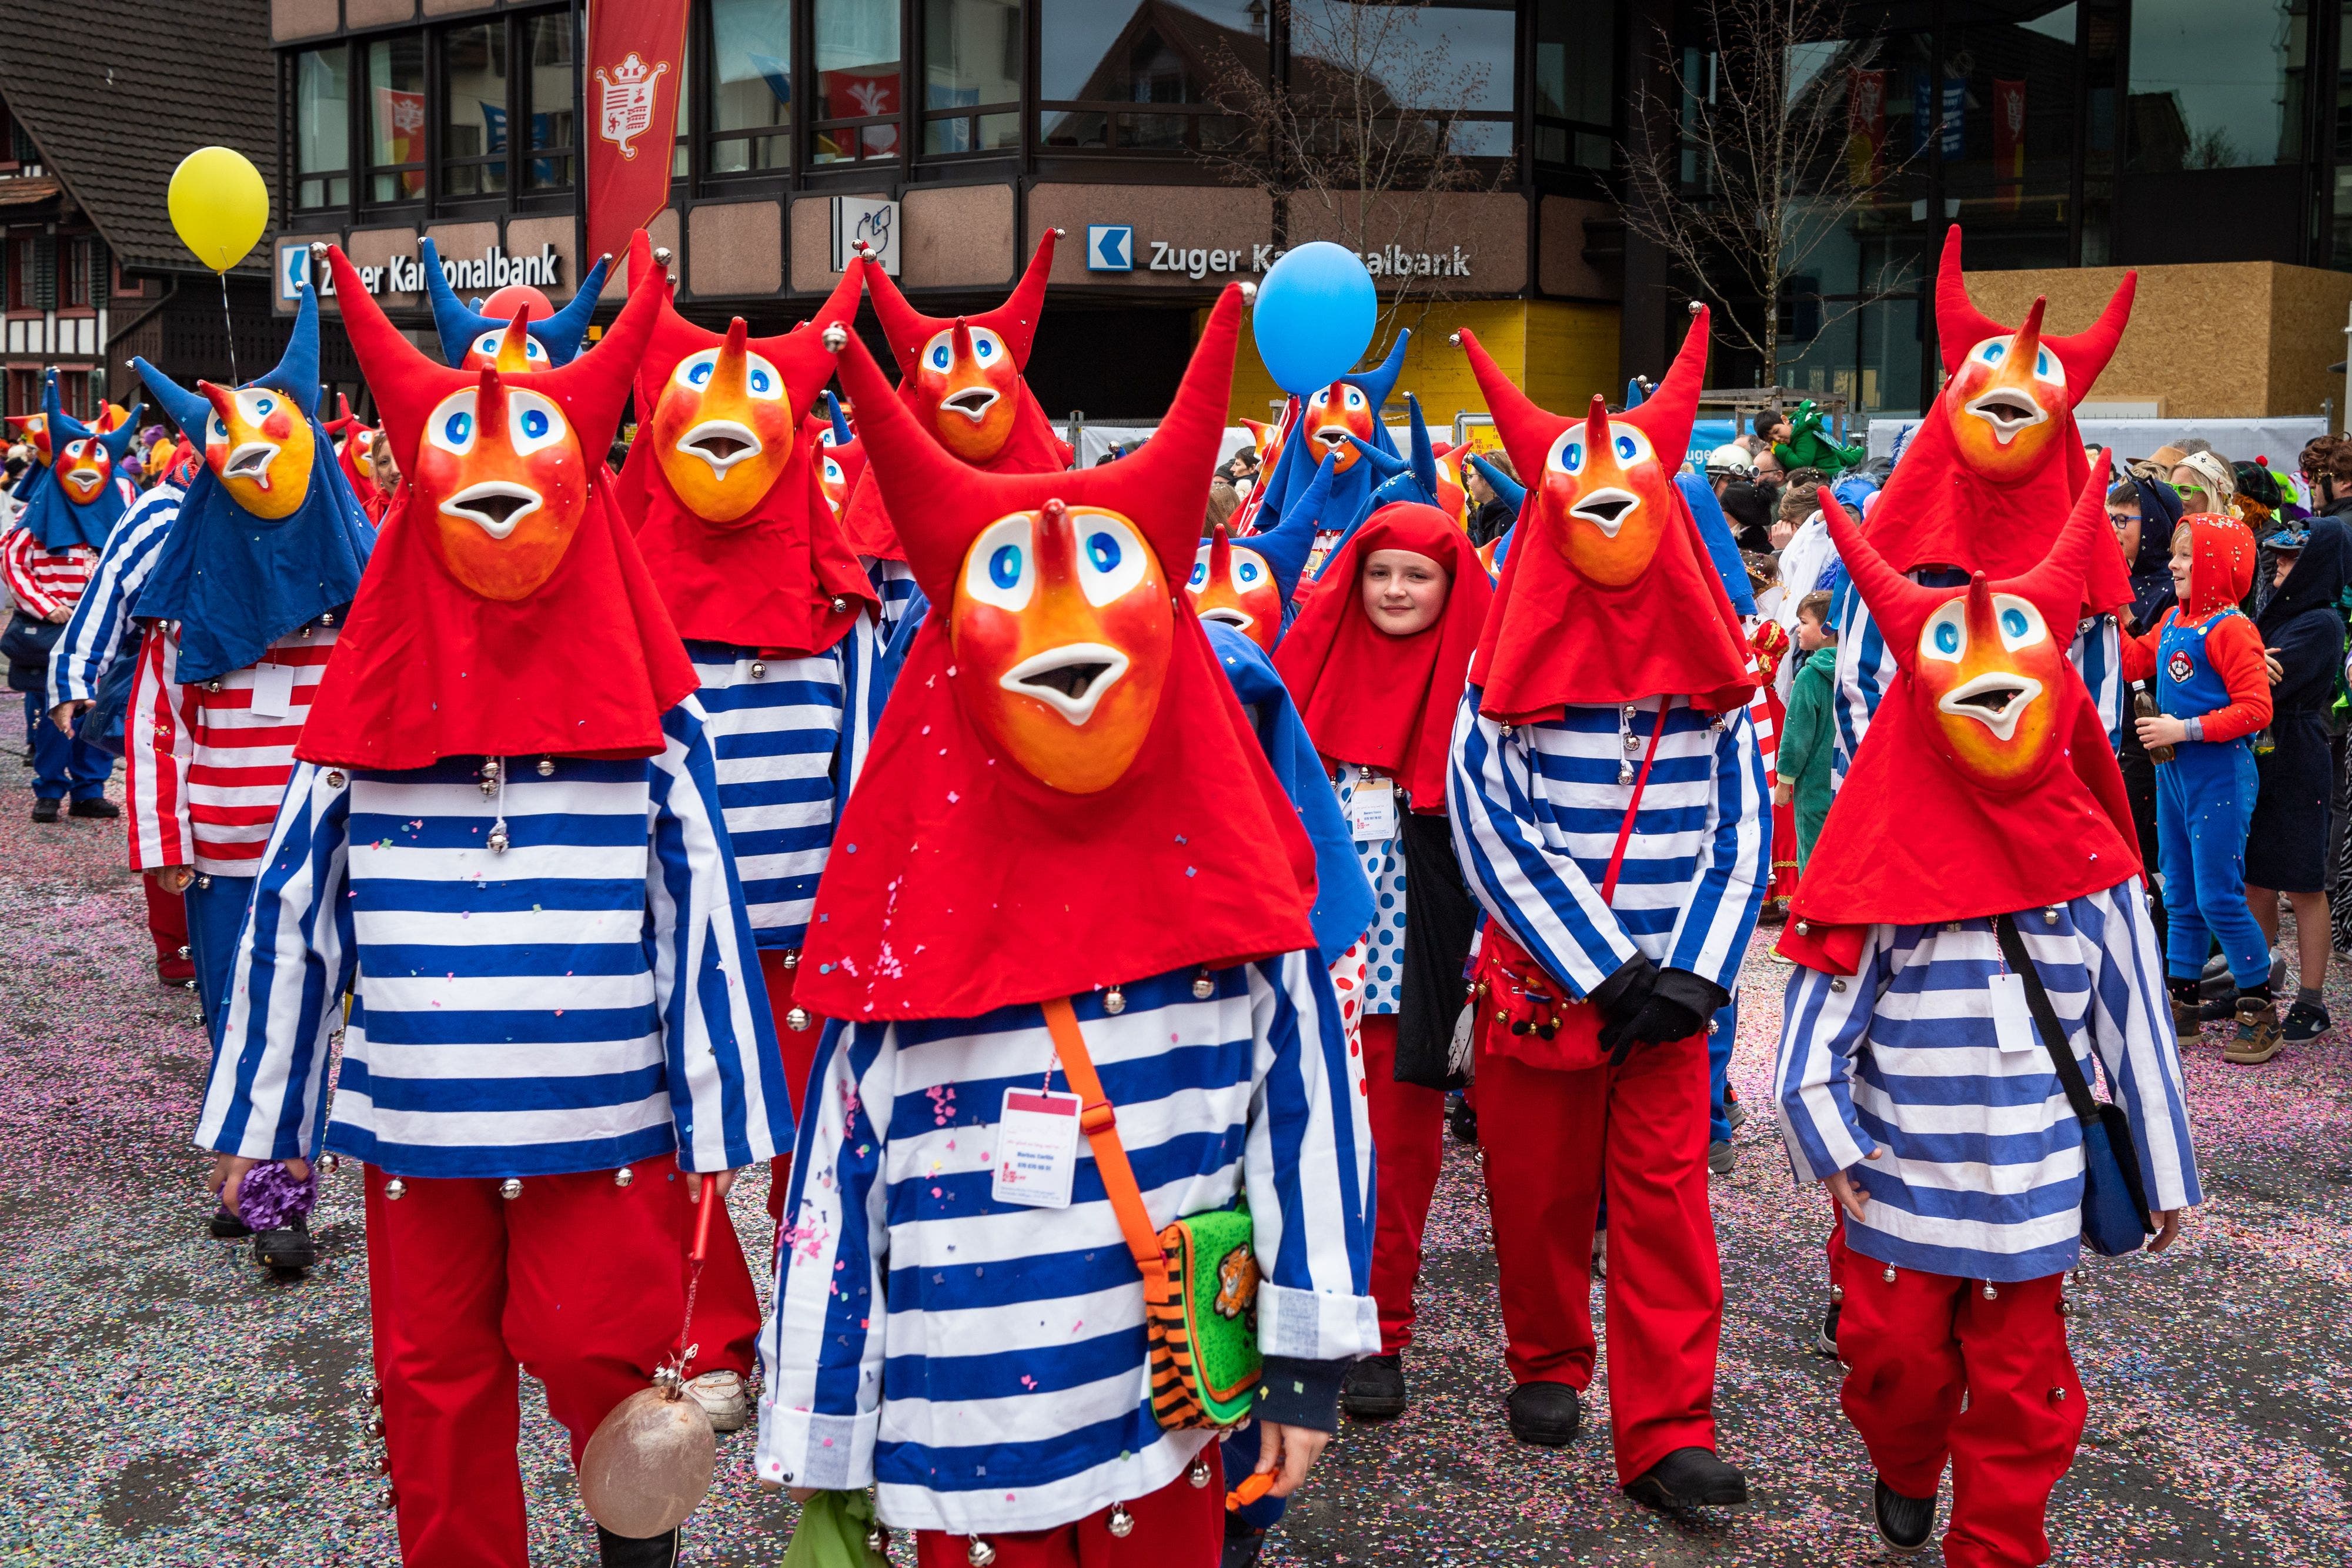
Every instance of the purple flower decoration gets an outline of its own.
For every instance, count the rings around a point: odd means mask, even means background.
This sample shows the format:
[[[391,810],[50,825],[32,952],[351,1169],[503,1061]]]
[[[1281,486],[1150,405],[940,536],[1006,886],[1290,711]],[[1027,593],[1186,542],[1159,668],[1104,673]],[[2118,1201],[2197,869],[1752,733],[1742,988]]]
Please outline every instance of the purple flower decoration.
[[[280,1163],[264,1163],[248,1171],[239,1189],[238,1217],[256,1232],[285,1228],[293,1219],[309,1216],[318,1197],[315,1166],[308,1178],[298,1182]]]

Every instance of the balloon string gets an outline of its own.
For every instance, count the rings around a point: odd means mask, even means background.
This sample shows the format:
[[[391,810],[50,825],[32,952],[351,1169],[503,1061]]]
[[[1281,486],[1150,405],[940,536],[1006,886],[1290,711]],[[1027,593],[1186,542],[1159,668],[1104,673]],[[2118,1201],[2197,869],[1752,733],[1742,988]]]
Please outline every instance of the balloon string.
[[[225,329],[231,369],[231,386],[239,384],[240,381],[236,361],[233,322],[231,318],[226,270],[217,275],[220,281]]]

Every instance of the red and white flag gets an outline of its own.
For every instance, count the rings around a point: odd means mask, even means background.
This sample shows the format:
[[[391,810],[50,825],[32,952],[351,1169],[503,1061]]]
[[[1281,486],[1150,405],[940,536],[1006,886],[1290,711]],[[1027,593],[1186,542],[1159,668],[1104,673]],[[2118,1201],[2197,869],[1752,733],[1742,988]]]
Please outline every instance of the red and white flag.
[[[589,0],[586,92],[589,122],[593,131],[586,149],[587,256],[581,265],[603,254],[624,255],[630,234],[651,220],[667,203],[678,93],[684,74],[688,0]]]

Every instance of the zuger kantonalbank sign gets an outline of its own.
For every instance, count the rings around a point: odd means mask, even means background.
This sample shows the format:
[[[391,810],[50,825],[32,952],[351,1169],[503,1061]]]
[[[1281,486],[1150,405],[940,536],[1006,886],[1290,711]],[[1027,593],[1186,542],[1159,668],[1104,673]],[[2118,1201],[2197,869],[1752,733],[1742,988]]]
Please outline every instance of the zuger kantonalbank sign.
[[[1089,225],[1087,269],[1095,273],[1145,271],[1180,274],[1194,280],[1245,273],[1263,274],[1286,252],[1285,246],[1268,243],[1232,247],[1186,246],[1181,242],[1139,239],[1129,225]],[[1392,245],[1357,254],[1375,278],[1413,277],[1469,277],[1472,259],[1458,244],[1442,251],[1413,251]]]
[[[454,290],[484,294],[516,284],[542,287],[560,285],[562,258],[551,243],[535,255],[509,256],[495,244],[478,256],[441,258],[441,270]],[[425,289],[424,264],[416,256],[394,256],[384,266],[357,268],[368,294],[417,294]],[[299,283],[311,278],[308,246],[290,246],[281,253],[278,289],[281,299],[293,301]],[[333,277],[323,275],[320,280],[325,294],[334,293]]]

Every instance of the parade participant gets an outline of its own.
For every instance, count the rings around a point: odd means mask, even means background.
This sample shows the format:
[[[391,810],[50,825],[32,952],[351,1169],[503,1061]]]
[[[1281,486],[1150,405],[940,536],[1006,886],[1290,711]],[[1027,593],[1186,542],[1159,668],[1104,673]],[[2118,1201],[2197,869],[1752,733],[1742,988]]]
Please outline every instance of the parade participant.
[[[346,398],[338,392],[339,419],[321,424],[332,439],[334,461],[370,525],[380,522],[390,503],[390,491],[378,486],[374,471],[373,454],[378,432],[352,413]]]
[[[1445,760],[1454,720],[1494,588],[1459,522],[1435,507],[1401,502],[1376,510],[1328,563],[1324,578],[1274,659],[1327,767],[1379,908],[1363,941],[1362,1060],[1379,1176],[1371,1286],[1380,1312],[1381,1350],[1350,1367],[1341,1400],[1349,1414],[1372,1420],[1402,1415],[1410,1400],[1402,1362],[1412,1343],[1423,1230],[1442,1158],[1450,1048],[1475,915],[1446,823]]]
[[[1400,375],[1412,333],[1402,329],[1386,359],[1375,368],[1342,376],[1306,398],[1297,427],[1298,439],[1286,443],[1285,458],[1276,465],[1276,480],[1286,506],[1291,489],[1309,482],[1308,466],[1326,452],[1338,457],[1329,499],[1323,515],[1323,527],[1308,561],[1307,574],[1314,578],[1346,532],[1374,510],[1373,490],[1387,476],[1357,443],[1391,459],[1401,456],[1385,423],[1385,405]]]
[[[2184,1209],[2200,1201],[2178,1057],[2158,999],[2156,952],[2122,779],[2086,690],[2063,652],[2094,548],[2110,548],[2099,476],[2045,559],[2016,577],[1936,590],[1908,581],[1830,499],[1824,504],[1842,559],[1896,659],[1896,674],[1807,865],[1780,947],[1794,959],[1774,1081],[1781,1131],[1799,1180],[1822,1182],[1843,1212],[1836,1352],[1849,1365],[1842,1401],[1876,1469],[1874,1516],[1890,1547],[1916,1552],[1933,1532],[1940,1476],[1949,1462],[1954,1495],[1943,1560],[1958,1568],[2025,1568],[2050,1559],[2043,1513],[2082,1434],[2086,1395],[2066,1346],[2063,1284],[2086,1237],[2103,1252],[2168,1246]],[[2095,1056],[2116,1101],[2100,1108],[2086,1086]]]
[[[1047,229],[1006,303],[986,312],[950,319],[929,317],[915,309],[878,265],[866,269],[871,302],[901,374],[895,396],[948,453],[979,471],[998,474],[1059,472],[1071,466],[1073,451],[1057,434],[1024,378],[1042,310],[1059,229]],[[851,490],[843,516],[844,529],[881,599],[881,634],[887,639],[917,584],[882,493],[869,468]],[[861,429],[868,416],[861,404]]]
[[[1979,313],[1968,293],[1961,268],[1961,231],[1953,225],[1942,253],[1936,298],[1937,333],[1948,378],[1872,507],[1865,531],[1885,559],[1922,581],[1955,587],[1978,570],[1996,578],[2020,574],[2042,559],[2090,473],[2074,414],[2115,351],[2132,308],[2137,275],[2128,272],[2097,320],[2081,334],[2043,334],[2040,299],[2014,330]],[[2124,704],[2115,612],[2133,601],[2131,583],[2119,549],[2095,549],[2085,574],[2084,602],[2070,653],[2112,737],[2119,738]],[[1844,778],[1893,672],[1893,654],[1850,590],[1841,595],[1832,616],[1840,629],[1838,725],[1833,739],[1833,780]],[[1801,595],[1817,585],[1790,581],[1790,592]]]
[[[668,283],[641,230],[629,252],[630,298],[643,289],[662,297],[652,338],[635,371],[635,404],[647,414],[614,489],[641,559],[692,659],[722,807],[779,1040],[785,1079],[795,1117],[818,1038],[814,1019],[793,1002],[793,982],[810,906],[870,729],[867,685],[876,653],[876,595],[825,506],[802,418],[835,369],[819,330],[752,338],[740,317],[720,335],[685,320],[668,301]],[[722,1234],[706,1269],[698,1319],[709,1351],[690,1388],[719,1430],[737,1430],[750,1416],[743,1384],[752,1367],[761,1318],[756,1291],[739,1245]],[[816,312],[818,323],[854,323],[866,264],[855,257],[834,294]],[[778,1155],[770,1212],[780,1213],[788,1155]]]
[[[1762,765],[1747,709],[1756,686],[1739,623],[1673,477],[1685,455],[1706,351],[1706,312],[1695,306],[1696,323],[1655,394],[1640,409],[1611,418],[1598,396],[1582,421],[1549,414],[1521,393],[1465,330],[1460,336],[1507,450],[1531,485],[1456,720],[1448,803],[1458,854],[1489,920],[1481,935],[1475,1071],[1511,1377],[1510,1428],[1522,1441],[1558,1446],[1575,1437],[1596,1352],[1588,1312],[1593,1218],[1604,1185],[1610,1211],[1606,1298],[1616,1474],[1630,1499],[1658,1508],[1743,1502],[1745,1478],[1716,1455],[1712,1397],[1722,1298],[1707,1186],[1706,1022],[1728,1003],[1770,861]]]
[[[1226,524],[1217,524],[1199,549],[1184,591],[1192,609],[1205,622],[1236,630],[1270,654],[1298,612],[1297,588],[1328,497],[1337,455],[1326,455],[1314,483],[1292,501],[1274,528],[1239,538],[1231,536]]]
[[[142,579],[128,612],[144,629],[125,721],[130,864],[166,893],[184,895],[201,1008],[216,1040],[238,935],[306,716],[375,538],[335,461],[318,412],[319,319],[316,295],[303,283],[287,353],[271,371],[232,390],[203,382],[191,392],[141,358],[132,366],[174,422],[205,439],[205,465],[169,516],[153,512],[162,535],[152,557],[125,556],[122,575]],[[306,1269],[316,1258],[307,1222],[314,1195],[307,1184],[254,1232],[255,1260],[272,1269]],[[237,1234],[233,1214],[215,1219],[215,1234]]]
[[[2266,1063],[2282,1047],[2268,945],[2247,904],[2244,874],[2248,825],[2255,808],[2258,776],[2252,738],[2272,722],[2273,704],[2261,633],[2238,607],[2252,586],[2257,543],[2242,522],[2210,513],[2184,516],[2172,535],[2171,573],[2179,601],[2161,613],[2155,625],[2123,645],[2123,675],[2150,685],[2158,712],[2135,721],[2137,737],[2156,758],[2159,854],[2168,895],[2166,967],[2176,1027],[2184,1044],[2200,1030],[2199,981],[2211,944],[2218,943],[2236,986],[2236,1034],[2223,1055],[2240,1065]]]
[[[322,1150],[363,1162],[371,1312],[389,1474],[404,1562],[525,1564],[516,1372],[528,1365],[579,1455],[600,1419],[680,1354],[687,1206],[704,1182],[770,1155],[789,1134],[788,1102],[690,664],[610,498],[605,451],[662,301],[653,289],[634,297],[598,348],[558,371],[468,372],[432,364],[384,318],[338,247],[327,254],[354,349],[408,477],[313,701],[244,930],[196,1142],[217,1154],[212,1180],[231,1206],[257,1162],[296,1167]],[[677,1539],[627,1540],[599,1530],[606,1568],[667,1568]],[[331,1117],[324,1074],[335,1040],[342,1051]]]
[[[139,497],[131,480],[114,472],[136,434],[133,412],[103,434],[63,413],[57,373],[52,368],[45,382],[42,434],[52,455],[47,473],[0,547],[0,569],[16,605],[5,639],[10,688],[23,694],[35,775],[32,821],[54,824],[69,790],[73,818],[113,819],[121,813],[103,794],[114,760],[103,749],[43,721],[53,649],[88,586],[101,549]]]
[[[476,371],[499,362],[503,341],[514,317],[485,314],[479,298],[469,307],[457,298],[439,261],[436,242],[428,235],[418,242],[419,257],[444,358],[451,367]],[[525,339],[515,346],[525,359],[520,370],[541,370],[567,365],[581,350],[609,271],[611,257],[600,256],[564,308],[550,311],[544,296],[526,289],[525,303],[535,306],[524,317]]]
[[[826,505],[836,522],[843,517],[849,495],[865,470],[866,461],[863,448],[836,397],[830,392],[824,393],[827,423],[819,437],[819,449],[815,455],[819,481]]]
[[[1310,914],[1314,854],[1192,616],[1171,613],[1174,583],[1192,559],[1226,408],[1242,298],[1230,285],[1211,314],[1178,396],[1150,444],[1116,465],[1058,475],[982,474],[940,449],[851,336],[839,365],[883,498],[935,612],[920,631],[874,740],[868,785],[851,798],[819,896],[799,980],[803,1003],[829,1017],[796,1155],[775,1311],[764,1339],[759,1476],[800,1493],[876,1485],[882,1521],[914,1531],[920,1564],[1208,1566],[1221,1555],[1226,1513],[1213,1428],[1191,1414],[1247,1389],[1244,1364],[1221,1385],[1176,1351],[1185,1301],[1230,1324],[1254,1295],[1263,1443],[1256,1465],[1288,1496],[1327,1440],[1344,1362],[1378,1348],[1368,1274],[1371,1150]],[[1213,1250],[1180,1281],[1170,1281],[1160,1237],[1179,1220]]]

